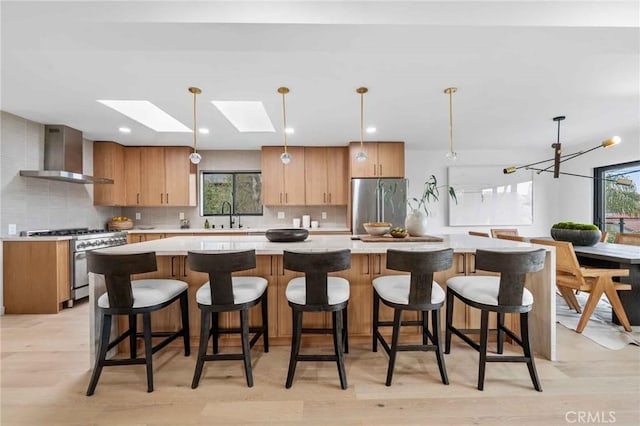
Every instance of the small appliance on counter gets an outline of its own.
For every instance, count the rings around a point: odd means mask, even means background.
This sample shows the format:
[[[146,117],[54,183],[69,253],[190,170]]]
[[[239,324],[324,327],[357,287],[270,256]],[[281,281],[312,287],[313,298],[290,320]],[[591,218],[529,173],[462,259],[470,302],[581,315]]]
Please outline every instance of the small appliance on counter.
[[[189,219],[181,219],[180,222],[180,229],[189,229],[190,227],[190,223]]]

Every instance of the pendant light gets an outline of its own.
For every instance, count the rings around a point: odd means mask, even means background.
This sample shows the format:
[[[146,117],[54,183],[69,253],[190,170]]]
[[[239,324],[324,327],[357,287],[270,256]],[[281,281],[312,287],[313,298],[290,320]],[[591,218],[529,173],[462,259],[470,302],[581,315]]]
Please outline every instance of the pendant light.
[[[280,159],[284,165],[289,164],[291,160],[291,156],[287,151],[287,137],[286,114],[286,110],[285,95],[289,93],[289,88],[285,87],[281,87],[277,89],[278,93],[282,94],[282,99],[283,121],[283,132],[284,152],[280,155]]]
[[[449,87],[444,90],[444,93],[449,95],[449,129],[450,149],[446,156],[449,159],[453,161],[457,160],[458,154],[454,151],[453,140],[453,118],[452,95],[453,93],[457,92],[457,88],[453,87]]]
[[[360,96],[360,150],[355,157],[358,162],[363,162],[367,160],[367,154],[364,149],[363,141],[364,127],[364,104],[363,97],[364,99],[364,94],[368,92],[368,88],[364,87],[359,87],[356,91]]]
[[[189,87],[188,91],[193,94],[193,152],[189,156],[191,163],[198,165],[203,157],[197,152],[197,106],[196,99],[198,94],[201,94],[201,89],[194,87]]]

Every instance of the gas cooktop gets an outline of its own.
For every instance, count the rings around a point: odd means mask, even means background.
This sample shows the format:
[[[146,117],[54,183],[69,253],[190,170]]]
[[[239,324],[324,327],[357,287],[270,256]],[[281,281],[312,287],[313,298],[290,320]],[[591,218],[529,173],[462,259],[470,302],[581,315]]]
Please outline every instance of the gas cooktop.
[[[103,229],[76,228],[75,228],[71,228],[67,229],[47,230],[22,231],[20,235],[23,236],[78,236],[84,235],[103,234],[111,232]]]

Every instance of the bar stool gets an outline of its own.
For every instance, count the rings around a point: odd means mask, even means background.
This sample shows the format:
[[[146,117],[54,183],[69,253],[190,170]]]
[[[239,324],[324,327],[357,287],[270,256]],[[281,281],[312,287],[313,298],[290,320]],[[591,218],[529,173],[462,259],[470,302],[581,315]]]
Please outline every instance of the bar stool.
[[[440,337],[440,311],[445,299],[444,290],[433,279],[434,272],[450,269],[454,253],[452,249],[433,251],[404,251],[389,249],[387,253],[387,268],[400,271],[410,272],[410,275],[391,275],[375,278],[372,282],[374,289],[373,312],[373,352],[377,352],[378,339],[389,356],[386,385],[391,385],[395,362],[398,351],[435,351],[442,382],[449,385]],[[422,344],[398,345],[400,326],[422,326]],[[394,309],[394,321],[379,321],[379,307],[380,301]],[[391,348],[379,331],[379,326],[392,326],[393,330]],[[403,311],[418,311],[422,316],[421,320],[405,321],[401,319]],[[428,327],[428,312],[432,313],[432,331]]]
[[[262,335],[265,353],[269,351],[268,338],[268,325],[267,280],[261,277],[253,276],[231,277],[232,272],[248,270],[256,267],[255,249],[237,252],[188,252],[188,259],[190,270],[209,273],[209,280],[196,291],[196,298],[201,315],[200,341],[197,361],[191,387],[195,389],[199,383],[205,361],[234,360],[243,360],[248,388],[253,386],[253,381],[250,350]],[[220,334],[234,334],[238,332],[241,336],[242,354],[218,354],[218,339]],[[219,312],[240,312],[240,328],[219,328]],[[262,325],[258,327],[249,327],[249,309],[261,302]],[[209,338],[212,338],[213,354],[206,354]],[[250,341],[250,333],[255,333]]]
[[[347,307],[350,293],[349,288],[349,283],[346,279],[338,277],[328,277],[327,273],[349,269],[351,264],[350,249],[336,251],[303,253],[299,252],[284,251],[283,260],[285,269],[305,273],[305,277],[298,277],[289,281],[286,288],[286,296],[292,311],[293,330],[291,352],[286,388],[291,388],[296,367],[298,361],[335,361],[337,365],[341,388],[346,390],[347,382],[343,359],[343,352],[348,353]],[[301,335],[303,333],[332,333],[335,355],[300,355]],[[332,328],[302,328],[303,312],[332,312]]]
[[[524,287],[527,273],[543,270],[545,259],[545,249],[533,251],[519,251],[505,252],[477,250],[475,260],[476,268],[487,271],[499,272],[501,276],[457,276],[447,280],[446,336],[445,353],[450,354],[451,338],[452,331],[466,343],[479,352],[478,390],[483,390],[486,362],[526,362],[535,390],[542,391],[536,371],[529,338],[528,315],[532,308],[534,300],[529,290]],[[459,330],[452,325],[454,296],[464,303],[481,311],[480,345],[466,335],[479,330]],[[503,354],[503,332],[523,348],[523,356],[487,356],[487,348],[489,328],[488,323],[489,312],[496,312],[498,320],[497,329],[497,354]],[[510,329],[504,326],[504,317],[506,313],[520,313],[520,337],[516,336]]]
[[[120,255],[99,254],[90,250],[87,254],[87,266],[89,272],[104,275],[107,292],[99,297],[97,304],[102,324],[94,369],[86,394],[88,397],[94,394],[103,366],[146,364],[147,380],[147,392],[153,392],[153,376],[152,355],[178,337],[183,336],[185,356],[190,356],[188,305],[188,286],[186,282],[170,279],[151,279],[131,280],[131,274],[152,272],[157,270],[156,257],[154,252]],[[179,299],[180,303],[182,326],[177,332],[151,332],[151,312],[156,311],[168,306]],[[112,317],[117,315],[128,315],[129,328],[110,343]],[[106,359],[107,352],[129,336],[130,359]],[[136,338],[144,338],[145,358],[137,358]],[[143,333],[137,333],[137,317],[142,314],[143,324]],[[166,337],[159,344],[152,346],[152,337]]]

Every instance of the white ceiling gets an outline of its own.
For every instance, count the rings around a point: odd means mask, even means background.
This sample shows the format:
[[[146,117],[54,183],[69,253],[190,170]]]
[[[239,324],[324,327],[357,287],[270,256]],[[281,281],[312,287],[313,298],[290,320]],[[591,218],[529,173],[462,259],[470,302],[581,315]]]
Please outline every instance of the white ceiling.
[[[74,2],[1,2],[2,46],[1,109],[40,123],[65,124],[83,131],[88,140],[114,140],[127,145],[191,145],[191,133],[155,133],[95,101],[99,99],[149,100],[191,128],[192,124],[192,96],[186,89],[195,85],[204,91],[198,98],[198,125],[211,129],[210,135],[198,135],[199,149],[250,149],[282,143],[281,98],[276,89],[284,84],[292,90],[287,97],[287,123],[296,133],[287,137],[290,145],[342,145],[359,138],[359,96],[354,89],[363,85],[370,88],[364,99],[366,125],[378,128],[377,135],[365,135],[365,140],[404,140],[410,148],[447,149],[449,132],[448,97],[442,91],[451,85],[460,88],[453,98],[455,149],[459,151],[486,148],[527,148],[548,146],[558,137],[552,117],[565,114],[560,141],[568,145],[598,142],[616,134],[636,136],[629,143],[640,141],[640,2],[636,1],[465,1],[378,1],[360,2],[346,1],[124,2],[96,1]],[[262,100],[277,133],[238,133],[209,101],[214,100]],[[133,133],[124,136],[117,131],[120,126],[132,127]]]

